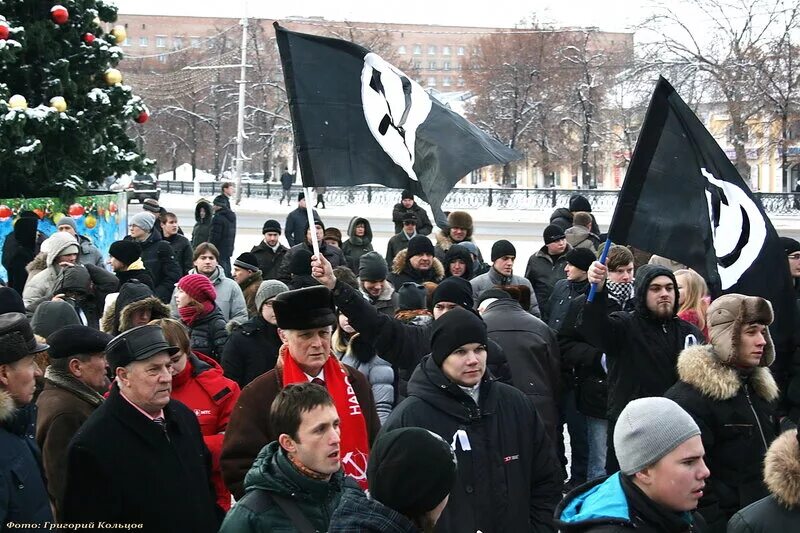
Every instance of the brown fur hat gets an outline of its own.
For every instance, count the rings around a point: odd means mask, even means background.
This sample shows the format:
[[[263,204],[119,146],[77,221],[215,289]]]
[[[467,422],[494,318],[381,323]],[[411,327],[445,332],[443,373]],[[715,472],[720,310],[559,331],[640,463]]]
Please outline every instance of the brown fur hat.
[[[726,294],[714,300],[708,308],[706,320],[709,332],[710,340],[719,359],[726,364],[734,361],[737,355],[739,339],[743,328],[748,324],[757,323],[767,325],[771,324],[774,318],[772,307],[769,301],[763,298],[738,294]],[[775,356],[774,346],[768,330],[765,331],[766,344],[760,366],[768,367],[774,362]]]

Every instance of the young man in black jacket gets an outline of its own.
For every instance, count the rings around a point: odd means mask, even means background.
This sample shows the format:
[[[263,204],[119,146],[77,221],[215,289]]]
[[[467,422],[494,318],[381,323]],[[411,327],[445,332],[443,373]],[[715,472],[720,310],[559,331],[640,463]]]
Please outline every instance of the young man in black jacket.
[[[608,268],[595,260],[588,272],[588,281],[599,285],[594,301],[584,304],[582,324],[578,327],[587,340],[605,353],[608,372],[608,434],[613,436],[613,427],[621,411],[631,400],[651,396],[662,396],[678,379],[676,367],[678,355],[687,346],[698,344],[704,337],[696,327],[677,317],[679,294],[674,274],[667,268],[654,265],[644,265],[638,270],[634,285],[635,309],[631,312],[616,312],[609,314],[605,283]],[[616,458],[613,452],[613,444],[610,438],[606,465],[609,472],[617,470]]]

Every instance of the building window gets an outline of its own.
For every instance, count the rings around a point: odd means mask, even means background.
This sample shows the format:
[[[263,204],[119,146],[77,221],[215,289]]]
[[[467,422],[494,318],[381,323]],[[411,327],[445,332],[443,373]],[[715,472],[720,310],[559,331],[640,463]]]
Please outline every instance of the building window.
[[[167,62],[167,55],[165,54],[161,54],[159,55],[158,56],[158,61],[163,64]]]
[[[182,49],[183,47],[183,38],[181,37],[174,37],[173,40],[173,49]]]
[[[419,61],[415,61],[413,64],[414,68],[417,69],[421,69],[421,62]]]
[[[139,46],[142,47],[147,47],[148,45],[148,37],[140,37],[139,40]]]
[[[450,70],[450,62],[448,61],[444,61],[442,65],[443,70],[448,71]]]
[[[430,61],[428,65],[428,69],[430,70],[434,70],[438,67],[437,66],[435,61]]]
[[[199,37],[190,37],[190,44],[192,48],[200,48],[201,46],[201,38]]]
[[[421,45],[414,45],[413,52],[414,55],[421,55],[422,51],[422,49]]]
[[[463,46],[458,46],[457,49],[457,55],[460,56],[464,56],[465,54],[465,47]]]
[[[450,55],[451,53],[451,51],[450,46],[443,46],[442,49],[442,54],[445,55]]]
[[[436,78],[434,77],[428,77],[427,81],[427,85],[430,87],[435,87],[436,85]]]
[[[397,50],[398,54],[406,54],[406,48],[404,45],[400,45]]]
[[[431,55],[435,55],[436,53],[436,46],[432,45],[429,45],[428,48],[428,54]]]
[[[456,66],[456,70],[461,71],[463,70],[463,64],[461,63],[457,63]]]
[[[156,47],[159,48],[165,48],[166,46],[166,37],[164,36],[156,36]]]
[[[451,84],[451,78],[448,76],[444,76],[446,77],[443,77],[442,85],[445,87],[449,87]]]

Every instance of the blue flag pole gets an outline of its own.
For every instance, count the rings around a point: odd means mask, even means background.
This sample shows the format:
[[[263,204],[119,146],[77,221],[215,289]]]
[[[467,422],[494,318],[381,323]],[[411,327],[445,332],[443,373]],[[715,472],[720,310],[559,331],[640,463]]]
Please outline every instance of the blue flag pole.
[[[612,242],[610,237],[608,237],[605,243],[603,250],[599,259],[600,264],[605,264],[608,253],[611,246]],[[591,286],[590,291],[587,297],[587,302],[592,302],[597,291],[597,284],[592,282]]]

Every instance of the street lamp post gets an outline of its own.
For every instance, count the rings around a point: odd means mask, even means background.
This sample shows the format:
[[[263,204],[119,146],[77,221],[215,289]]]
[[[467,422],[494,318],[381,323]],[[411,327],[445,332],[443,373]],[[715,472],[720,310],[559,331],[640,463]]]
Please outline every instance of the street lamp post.
[[[593,168],[591,181],[590,188],[597,189],[597,151],[600,145],[595,141],[590,146],[592,150],[593,154]]]

